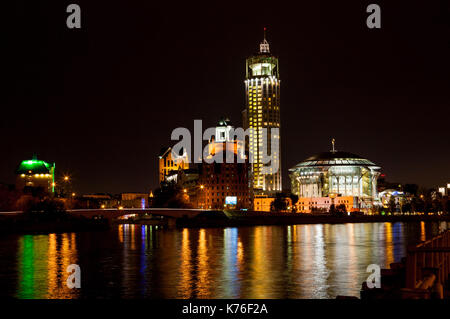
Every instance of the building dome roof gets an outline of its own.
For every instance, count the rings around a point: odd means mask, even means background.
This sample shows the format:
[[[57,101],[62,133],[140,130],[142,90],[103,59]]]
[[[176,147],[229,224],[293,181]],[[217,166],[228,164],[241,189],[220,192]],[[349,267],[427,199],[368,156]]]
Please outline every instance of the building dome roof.
[[[331,151],[327,152],[323,152],[310,157],[306,159],[298,164],[290,170],[294,170],[297,168],[305,167],[326,166],[376,166],[376,164],[369,160],[365,159],[358,155],[352,153],[340,151]]]
[[[312,156],[306,159],[307,161],[311,161],[316,160],[316,161],[321,160],[326,160],[339,159],[346,158],[357,159],[361,159],[362,157],[358,155],[352,153],[340,151],[331,151],[327,152],[323,152]]]
[[[51,173],[52,165],[46,162],[41,160],[37,160],[35,156],[32,160],[25,160],[21,162],[21,163],[16,170],[16,174],[47,174]]]

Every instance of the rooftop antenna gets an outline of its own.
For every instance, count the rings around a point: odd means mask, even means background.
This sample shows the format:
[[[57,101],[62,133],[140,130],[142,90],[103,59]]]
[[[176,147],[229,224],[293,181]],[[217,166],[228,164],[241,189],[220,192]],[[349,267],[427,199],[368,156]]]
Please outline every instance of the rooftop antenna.
[[[335,147],[335,140],[333,137],[332,142],[332,152],[335,153],[336,152]]]
[[[260,53],[270,53],[269,44],[266,39],[266,32],[267,28],[265,26],[264,28],[264,38],[262,43],[261,41],[260,48]]]

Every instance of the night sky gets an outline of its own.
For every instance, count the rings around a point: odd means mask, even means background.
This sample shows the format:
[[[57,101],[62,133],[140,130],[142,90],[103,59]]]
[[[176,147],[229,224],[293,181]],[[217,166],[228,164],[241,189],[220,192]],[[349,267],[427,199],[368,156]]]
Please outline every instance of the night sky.
[[[56,163],[57,174],[71,174],[76,192],[147,192],[158,185],[158,154],[161,147],[171,145],[170,134],[175,127],[193,127],[193,119],[203,119],[205,128],[214,125],[221,116],[228,116],[235,126],[241,126],[241,112],[245,106],[244,83],[246,57],[258,51],[264,25],[272,52],[280,58],[281,98],[281,134],[283,186],[289,188],[288,169],[311,155],[331,148],[331,138],[336,138],[336,149],[358,154],[378,163],[389,181],[418,184],[431,187],[450,182],[449,104],[450,100],[450,1],[297,1],[283,6],[277,0],[266,4],[258,1],[232,3],[227,1],[202,3],[194,1],[175,2],[89,1],[66,1],[15,1],[15,9],[8,11],[8,28],[2,46],[7,52],[2,73],[7,82],[2,94],[0,182],[14,184],[14,170],[20,162],[36,153],[40,159]],[[77,2],[81,7],[82,29],[66,28],[66,5]],[[378,30],[368,29],[366,7],[370,2],[381,5],[382,28]]]

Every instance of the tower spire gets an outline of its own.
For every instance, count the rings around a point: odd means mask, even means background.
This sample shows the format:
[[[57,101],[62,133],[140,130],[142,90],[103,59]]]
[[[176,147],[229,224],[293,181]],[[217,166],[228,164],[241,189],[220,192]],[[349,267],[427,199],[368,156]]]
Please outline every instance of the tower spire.
[[[269,44],[266,39],[266,27],[264,27],[264,37],[263,42],[260,43],[260,53],[270,53]]]
[[[333,153],[336,152],[335,147],[335,140],[336,139],[332,138],[332,150],[331,150]]]

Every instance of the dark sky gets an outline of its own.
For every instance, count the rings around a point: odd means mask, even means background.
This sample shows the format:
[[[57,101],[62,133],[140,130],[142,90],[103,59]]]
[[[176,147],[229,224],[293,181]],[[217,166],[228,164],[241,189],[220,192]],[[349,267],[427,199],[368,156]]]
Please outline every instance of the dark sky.
[[[335,137],[337,149],[362,155],[380,165],[388,180],[415,183],[430,187],[450,182],[449,102],[450,92],[450,1],[298,1],[283,5],[276,0],[267,4],[257,1],[233,3],[226,1],[202,3],[194,1],[175,2],[89,1],[16,1],[14,10],[9,12],[9,26],[2,46],[8,53],[2,73],[9,83],[4,87],[0,132],[3,155],[0,159],[0,182],[14,183],[14,169],[21,160],[30,158],[34,152],[42,159],[56,162],[57,173],[70,173],[78,192],[107,192],[146,191],[157,186],[157,156],[161,147],[170,144],[170,132],[177,127],[193,128],[193,119],[203,119],[205,127],[214,125],[221,115],[228,115],[236,126],[241,126],[241,112],[245,105],[244,92],[245,58],[259,49],[263,26],[267,27],[271,51],[280,58],[282,162],[284,187],[289,188],[287,169],[311,155],[331,149],[330,140]],[[70,30],[66,28],[66,5],[77,2],[81,7],[83,28]],[[381,30],[369,30],[366,25],[366,7],[370,2],[381,5],[382,25]]]

